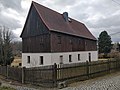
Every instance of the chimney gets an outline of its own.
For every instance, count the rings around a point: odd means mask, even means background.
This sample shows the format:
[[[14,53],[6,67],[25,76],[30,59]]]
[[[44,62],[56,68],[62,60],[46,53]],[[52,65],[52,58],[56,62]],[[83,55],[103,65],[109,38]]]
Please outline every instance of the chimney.
[[[63,16],[66,22],[68,22],[68,18],[69,20],[68,16],[68,12],[63,12]]]

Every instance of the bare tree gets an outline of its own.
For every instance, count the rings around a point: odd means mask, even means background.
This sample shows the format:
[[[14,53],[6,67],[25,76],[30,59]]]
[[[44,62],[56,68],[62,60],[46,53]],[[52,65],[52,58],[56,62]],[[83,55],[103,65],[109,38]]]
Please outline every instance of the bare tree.
[[[1,29],[1,33],[0,37],[1,39],[0,38],[1,50],[0,54],[1,56],[0,57],[3,57],[1,59],[1,63],[0,64],[5,65],[10,65],[13,60],[13,57],[11,44],[12,37],[11,39],[12,33],[13,32],[8,29],[9,28],[3,27],[3,29]]]
[[[2,26],[0,26],[0,64],[4,63],[3,62],[3,45],[2,32]]]
[[[21,57],[22,51],[22,42],[20,41],[16,41],[12,42],[12,47],[14,56]]]

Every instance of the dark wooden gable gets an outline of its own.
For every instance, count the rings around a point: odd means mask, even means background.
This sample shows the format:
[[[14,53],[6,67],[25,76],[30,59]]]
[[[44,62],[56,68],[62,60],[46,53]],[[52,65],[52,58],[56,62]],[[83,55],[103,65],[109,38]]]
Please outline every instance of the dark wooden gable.
[[[48,29],[43,22],[36,9],[32,3],[30,10],[29,9],[29,13],[27,19],[24,26],[23,31],[21,35],[22,38],[25,38],[33,36],[37,36],[43,34],[48,34],[49,33]]]
[[[27,17],[23,30],[22,35],[21,33],[22,41],[22,52],[25,53],[34,53],[45,52],[49,52],[50,50],[50,32],[42,20],[39,14],[33,4],[32,4]]]

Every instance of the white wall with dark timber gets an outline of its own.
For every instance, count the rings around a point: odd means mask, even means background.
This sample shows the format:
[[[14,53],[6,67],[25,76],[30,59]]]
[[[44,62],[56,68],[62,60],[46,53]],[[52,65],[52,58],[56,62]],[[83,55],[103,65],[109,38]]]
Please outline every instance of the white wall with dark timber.
[[[71,63],[86,62],[87,59],[89,62],[89,58],[91,58],[91,61],[97,61],[98,59],[98,51],[81,51],[79,52],[68,52],[54,53],[22,53],[22,67],[28,67],[26,68],[32,67],[36,67],[49,65],[53,65],[54,63],[58,64],[62,63],[64,64]],[[43,56],[43,64],[39,63],[41,62],[40,60],[40,56]],[[30,61],[28,64],[28,56],[30,56]],[[71,55],[71,62],[68,60],[70,59],[69,55]],[[79,55],[80,60],[78,60],[78,53]]]

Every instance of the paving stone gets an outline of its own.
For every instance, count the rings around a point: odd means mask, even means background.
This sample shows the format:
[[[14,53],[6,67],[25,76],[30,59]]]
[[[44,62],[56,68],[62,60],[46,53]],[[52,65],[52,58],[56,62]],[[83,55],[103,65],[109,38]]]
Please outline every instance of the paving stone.
[[[68,88],[62,89],[60,90],[120,90],[120,72],[116,72],[118,73],[112,74],[114,75],[104,76],[101,78],[93,80],[89,80],[82,83],[79,83],[79,86],[78,83],[76,87],[76,85],[74,86],[69,86]]]
[[[118,73],[108,75],[101,77],[97,77],[99,78],[83,81],[79,82],[69,86],[70,87],[67,87],[59,90],[119,90],[120,90],[120,72],[116,72]],[[47,89],[41,88],[35,89],[37,88],[32,88],[25,86],[21,86],[11,85],[10,83],[2,82],[2,85],[5,86],[12,87],[16,89],[17,90],[57,90],[59,89]]]

